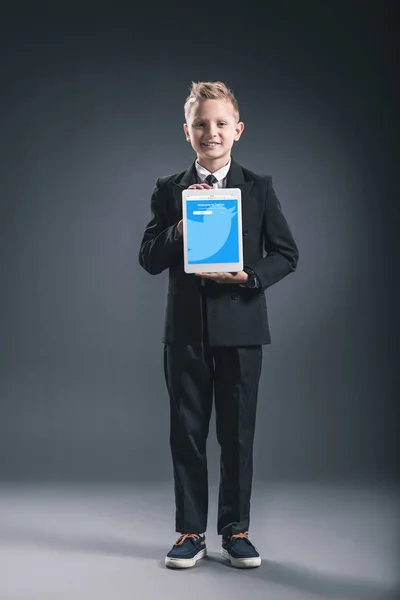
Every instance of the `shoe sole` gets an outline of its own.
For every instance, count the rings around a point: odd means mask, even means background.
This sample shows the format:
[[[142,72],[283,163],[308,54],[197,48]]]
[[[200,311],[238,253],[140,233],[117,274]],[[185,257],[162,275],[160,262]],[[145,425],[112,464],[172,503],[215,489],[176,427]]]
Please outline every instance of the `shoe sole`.
[[[221,556],[225,559],[229,560],[232,566],[238,568],[252,568],[257,567],[261,565],[261,557],[239,558],[235,558],[230,555],[227,550],[221,548]]]
[[[189,559],[183,559],[167,557],[165,559],[165,566],[172,568],[189,568],[195,566],[197,561],[207,556],[207,549],[205,548],[198,552],[193,558]]]

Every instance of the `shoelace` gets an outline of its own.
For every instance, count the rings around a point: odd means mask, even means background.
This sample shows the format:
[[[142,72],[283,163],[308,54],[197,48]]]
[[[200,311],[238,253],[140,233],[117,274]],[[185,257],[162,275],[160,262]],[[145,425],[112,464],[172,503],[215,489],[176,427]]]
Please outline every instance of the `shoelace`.
[[[182,545],[185,541],[187,539],[198,539],[201,537],[197,534],[182,534],[182,535],[178,537],[178,538],[174,545],[177,546],[178,546]]]
[[[248,531],[245,531],[247,532],[232,535],[231,538],[232,539],[248,539]]]

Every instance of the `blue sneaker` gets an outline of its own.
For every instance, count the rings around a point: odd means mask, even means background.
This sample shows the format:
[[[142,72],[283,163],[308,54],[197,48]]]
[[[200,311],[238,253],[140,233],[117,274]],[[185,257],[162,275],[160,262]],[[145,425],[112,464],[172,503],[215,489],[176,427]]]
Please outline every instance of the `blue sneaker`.
[[[165,559],[165,564],[167,567],[178,568],[186,568],[193,567],[197,561],[203,558],[207,555],[207,551],[205,543],[205,535],[199,534],[181,534],[170,551],[168,553]]]
[[[248,537],[248,532],[241,533],[230,536],[222,536],[222,546],[221,553],[222,557],[230,561],[233,567],[242,568],[251,568],[260,566],[261,562],[261,558],[257,550],[250,541]]]

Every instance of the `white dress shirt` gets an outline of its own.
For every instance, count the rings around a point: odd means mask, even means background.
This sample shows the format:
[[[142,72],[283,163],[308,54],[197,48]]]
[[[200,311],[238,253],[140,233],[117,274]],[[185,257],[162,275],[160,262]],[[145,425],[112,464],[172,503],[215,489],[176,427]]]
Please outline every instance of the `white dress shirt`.
[[[215,188],[225,188],[226,186],[227,174],[230,168],[231,160],[229,160],[228,164],[223,167],[216,172],[212,173],[205,168],[201,165],[196,160],[195,165],[197,173],[200,183],[204,183],[207,176],[212,174],[218,181],[212,186]]]

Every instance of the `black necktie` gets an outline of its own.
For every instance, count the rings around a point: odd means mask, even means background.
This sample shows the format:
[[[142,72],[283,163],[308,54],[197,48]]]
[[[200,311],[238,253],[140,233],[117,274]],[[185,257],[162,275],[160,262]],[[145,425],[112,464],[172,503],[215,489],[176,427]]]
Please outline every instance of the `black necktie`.
[[[205,182],[209,185],[212,186],[219,181],[217,179],[214,175],[210,174],[205,178]]]

